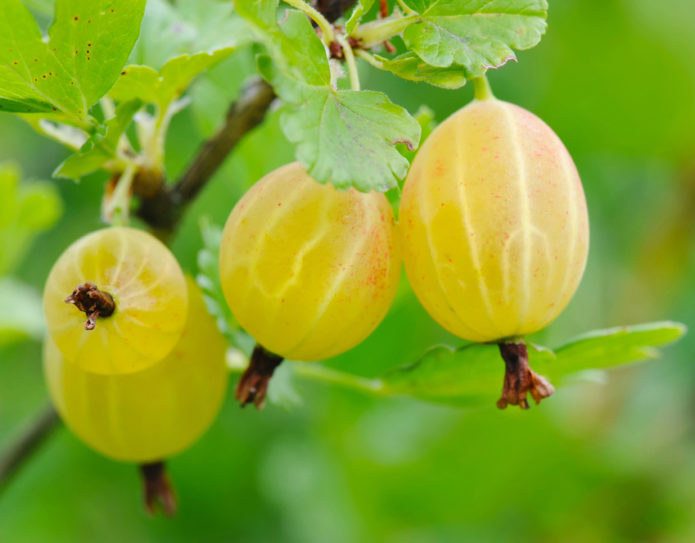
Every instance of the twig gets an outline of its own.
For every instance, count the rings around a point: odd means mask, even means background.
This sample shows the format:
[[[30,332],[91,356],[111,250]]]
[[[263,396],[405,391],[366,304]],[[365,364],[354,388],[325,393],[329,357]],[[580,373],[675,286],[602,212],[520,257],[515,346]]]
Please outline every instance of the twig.
[[[223,125],[213,137],[203,144],[193,162],[174,186],[162,184],[157,192],[149,198],[143,198],[137,214],[155,231],[166,237],[174,232],[187,205],[193,200],[222,164],[229,154],[244,135],[261,123],[268,109],[275,98],[275,94],[271,86],[261,80],[255,80],[247,85],[238,101],[233,104],[228,111]]]
[[[58,415],[51,405],[43,409],[40,414],[36,417],[19,437],[0,458],[0,493],[4,490],[10,481],[38,449],[45,440],[60,423]]]
[[[225,125],[214,137],[204,144],[195,160],[178,182],[174,191],[184,201],[192,200],[207,181],[215,172],[223,162],[227,156],[244,135],[262,122],[268,109],[275,97],[272,87],[263,80],[255,80],[245,88],[239,101],[233,104],[226,115]]]

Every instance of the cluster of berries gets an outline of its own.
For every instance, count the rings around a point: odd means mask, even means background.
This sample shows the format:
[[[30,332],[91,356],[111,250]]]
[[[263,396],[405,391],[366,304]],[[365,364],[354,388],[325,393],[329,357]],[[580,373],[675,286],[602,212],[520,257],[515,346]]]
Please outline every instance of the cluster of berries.
[[[528,392],[538,401],[552,393],[552,385],[531,371],[524,359],[521,336],[543,328],[561,312],[573,295],[583,274],[588,248],[588,217],[581,183],[569,154],[554,132],[536,116],[511,104],[491,98],[475,101],[450,117],[433,132],[415,157],[403,191],[398,224],[383,193],[362,193],[317,183],[298,162],[273,171],[254,185],[230,213],[220,247],[220,277],[227,303],[241,326],[259,342],[236,393],[241,402],[263,403],[268,380],[283,358],[308,361],[336,356],[366,339],[386,315],[398,287],[402,258],[411,287],[429,314],[449,332],[473,342],[499,342],[508,368],[500,408],[510,404],[526,407]],[[199,288],[182,271],[173,254],[153,236],[132,228],[112,227],[89,234],[71,245],[55,264],[46,284],[44,301],[49,334],[45,349],[46,374],[57,409],[75,433],[98,451],[120,460],[147,463],[168,457],[189,445],[208,427],[218,410],[226,389],[225,341],[207,311]]]

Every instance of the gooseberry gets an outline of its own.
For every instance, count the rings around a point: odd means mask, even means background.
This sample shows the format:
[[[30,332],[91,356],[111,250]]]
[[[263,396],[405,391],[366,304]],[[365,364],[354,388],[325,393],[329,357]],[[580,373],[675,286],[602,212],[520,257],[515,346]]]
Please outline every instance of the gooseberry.
[[[292,163],[271,172],[255,184],[235,206],[225,226],[220,249],[220,274],[225,297],[231,310],[243,328],[256,339],[266,352],[289,359],[308,361],[332,357],[353,347],[366,338],[384,318],[396,292],[400,271],[394,218],[388,201],[382,193],[361,193],[353,189],[341,191],[329,184],[323,185],[312,179],[300,163]]]
[[[183,273],[173,254],[155,237],[140,230],[124,227],[110,227],[86,235],[75,242],[60,256],[49,274],[44,291],[44,308],[49,334],[65,360],[86,371],[103,374],[116,374],[140,371],[160,361],[173,349],[179,339],[184,325],[187,305],[187,294]]]
[[[167,491],[160,462],[190,446],[206,431],[219,411],[225,395],[228,371],[225,360],[227,343],[206,308],[200,289],[191,278],[186,278],[188,293],[188,316],[176,347],[160,362],[139,372],[128,374],[104,375],[88,372],[74,364],[68,363],[51,338],[47,338],[44,345],[44,370],[50,394],[57,410],[70,429],[83,441],[101,454],[117,460],[142,464],[147,490],[167,499]],[[148,507],[152,508],[155,495],[147,498]]]
[[[475,101],[454,114],[434,130],[414,159],[404,187],[399,219],[406,273],[416,295],[430,315],[448,331],[470,341],[520,344],[516,338],[539,330],[556,318],[569,302],[577,288],[586,265],[589,237],[586,203],[578,173],[568,152],[556,134],[537,116],[511,103],[490,98]]]

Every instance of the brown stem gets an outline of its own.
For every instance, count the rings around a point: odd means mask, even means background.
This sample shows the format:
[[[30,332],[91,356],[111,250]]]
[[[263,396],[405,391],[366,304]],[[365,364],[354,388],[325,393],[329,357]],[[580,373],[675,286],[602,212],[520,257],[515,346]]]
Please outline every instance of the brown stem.
[[[498,408],[503,409],[510,405],[517,405],[524,409],[529,409],[527,394],[531,394],[537,405],[541,400],[550,396],[554,393],[554,388],[547,379],[537,374],[530,369],[526,344],[522,342],[499,343],[499,348],[506,367],[502,394],[497,403]]]
[[[32,456],[40,447],[45,440],[59,424],[60,420],[55,410],[49,405],[41,411],[28,427],[0,458],[0,491],[6,488],[13,477],[17,475],[21,468]]]
[[[269,382],[275,370],[283,362],[283,357],[270,352],[265,349],[260,345],[256,344],[248,367],[242,375],[240,379],[235,392],[235,396],[240,402],[242,407],[253,402],[258,409],[262,409],[264,405]]]
[[[165,181],[163,173],[159,170],[142,168],[138,170],[134,177],[132,184],[132,191],[134,195],[142,199],[147,199],[155,197],[162,187]]]
[[[145,509],[150,515],[154,515],[160,507],[166,516],[174,516],[177,510],[177,501],[174,490],[169,477],[166,471],[166,467],[164,461],[158,461],[149,463],[139,465],[143,484],[143,492]]]
[[[231,105],[226,115],[224,124],[213,137],[203,144],[194,160],[175,185],[160,184],[155,193],[148,197],[142,199],[137,215],[162,237],[168,237],[176,228],[186,207],[200,192],[244,135],[262,122],[268,109],[275,98],[275,94],[271,86],[257,78],[247,85],[238,101]]]
[[[64,299],[65,303],[73,304],[78,309],[87,314],[87,320],[84,326],[86,331],[95,329],[97,318],[102,317],[103,318],[112,315],[116,308],[115,303],[111,295],[98,289],[97,285],[88,281],[77,286],[69,296]]]

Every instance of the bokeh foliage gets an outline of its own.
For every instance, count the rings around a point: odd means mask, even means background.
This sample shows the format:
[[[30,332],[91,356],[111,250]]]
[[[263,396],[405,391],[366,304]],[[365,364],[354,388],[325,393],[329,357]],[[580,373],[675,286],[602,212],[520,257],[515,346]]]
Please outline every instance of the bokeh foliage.
[[[661,361],[605,374],[591,374],[530,412],[440,407],[405,398],[373,398],[333,386],[296,381],[302,404],[286,410],[271,405],[263,412],[241,411],[230,398],[214,426],[199,443],[170,463],[182,508],[176,519],[148,519],[141,511],[137,476],[133,467],[106,461],[61,428],[0,499],[0,541],[26,542],[63,541],[392,541],[692,541],[695,537],[695,420],[692,415],[695,399],[694,338],[692,334],[666,352]],[[584,330],[664,318],[695,323],[695,60],[695,5],[684,0],[650,1],[557,0],[550,3],[547,34],[537,48],[519,54],[519,61],[489,75],[496,95],[526,107],[548,122],[568,146],[582,175],[591,217],[592,245],[587,272],[574,301],[558,321],[532,341],[556,345]],[[199,216],[221,225],[237,198],[261,175],[293,158],[274,114],[240,146],[190,211],[172,247],[186,269],[195,272],[200,241]],[[415,359],[433,343],[459,344],[428,318],[404,282],[387,320],[365,343],[328,364],[368,377]],[[193,87],[194,105],[173,118],[167,146],[167,171],[175,178],[239,90],[238,75],[254,67],[246,52],[227,58]],[[57,226],[39,237],[14,269],[14,276],[40,290],[52,262],[73,239],[99,226],[99,200],[105,178],[93,174],[78,185],[68,180],[54,181],[67,210]],[[0,347],[0,446],[7,444],[46,399],[36,341]],[[0,116],[0,162],[16,160],[29,178],[47,179],[66,153],[11,116]],[[473,97],[470,85],[453,92],[405,81],[363,66],[362,87],[384,90],[393,102],[413,112],[425,102],[440,121]],[[40,12],[50,1],[26,2]]]

